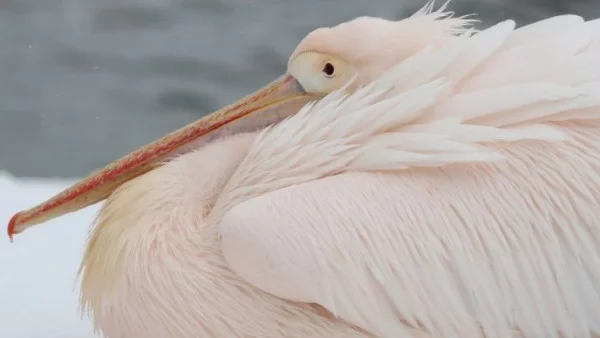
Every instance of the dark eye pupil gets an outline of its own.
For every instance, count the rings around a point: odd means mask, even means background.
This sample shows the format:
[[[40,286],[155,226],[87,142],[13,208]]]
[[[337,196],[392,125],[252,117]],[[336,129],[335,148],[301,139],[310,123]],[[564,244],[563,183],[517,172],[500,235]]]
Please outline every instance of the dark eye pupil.
[[[323,70],[324,73],[329,76],[333,75],[335,70],[334,66],[330,63],[329,62],[324,65]]]

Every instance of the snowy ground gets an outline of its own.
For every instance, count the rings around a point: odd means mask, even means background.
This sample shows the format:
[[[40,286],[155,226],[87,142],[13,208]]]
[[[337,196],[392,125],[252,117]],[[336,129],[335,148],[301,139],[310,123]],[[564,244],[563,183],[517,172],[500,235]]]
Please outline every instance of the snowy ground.
[[[91,323],[87,317],[81,317],[78,306],[78,282],[76,275],[83,249],[88,228],[97,209],[95,206],[77,213],[71,214],[29,230],[15,237],[14,243],[10,244],[3,229],[0,233],[0,316],[0,338],[95,338]],[[73,182],[65,180],[47,180],[17,179],[0,172],[0,222],[7,222],[14,212],[30,207],[60,191]]]

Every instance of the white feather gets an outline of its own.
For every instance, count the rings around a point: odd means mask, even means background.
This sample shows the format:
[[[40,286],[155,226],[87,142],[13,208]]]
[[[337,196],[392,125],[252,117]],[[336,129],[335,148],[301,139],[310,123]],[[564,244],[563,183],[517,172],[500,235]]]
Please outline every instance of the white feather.
[[[461,90],[466,91],[507,84],[512,84],[524,81],[533,74],[544,76],[548,70],[554,71],[558,67],[567,62],[571,61],[574,55],[583,50],[586,46],[590,44],[591,37],[585,34],[574,32],[575,33],[564,34],[539,41],[533,42],[529,45],[520,45],[497,54],[490,58],[481,68],[477,75],[461,84]]]
[[[577,30],[581,31],[584,20],[580,16],[570,15],[565,15],[557,16],[535,22],[520,28],[508,39],[504,45],[504,48],[509,48],[521,45],[528,45],[535,41],[554,36],[557,36],[567,31]]]
[[[459,82],[466,76],[492,55],[502,44],[505,40],[513,31],[515,26],[515,22],[511,20],[507,20],[496,25],[484,31],[477,34],[470,38],[462,49],[462,53],[455,59],[454,63],[449,66],[444,75],[455,82]]]

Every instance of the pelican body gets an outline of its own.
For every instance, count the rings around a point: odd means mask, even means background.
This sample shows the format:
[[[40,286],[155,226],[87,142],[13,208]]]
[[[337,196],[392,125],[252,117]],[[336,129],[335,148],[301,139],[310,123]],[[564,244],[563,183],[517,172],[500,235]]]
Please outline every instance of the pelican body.
[[[363,17],[329,28],[319,28],[303,39],[290,57],[286,74],[268,86],[234,104],[170,134],[113,163],[38,206],[16,214],[9,223],[9,236],[50,219],[106,199],[92,228],[81,267],[81,301],[99,331],[109,338],[194,338],[227,337],[279,338],[444,337],[600,337],[600,20],[588,21],[573,15],[555,17],[518,28],[510,19],[478,32],[471,28],[472,20],[433,8],[432,1],[411,17],[398,21]]]

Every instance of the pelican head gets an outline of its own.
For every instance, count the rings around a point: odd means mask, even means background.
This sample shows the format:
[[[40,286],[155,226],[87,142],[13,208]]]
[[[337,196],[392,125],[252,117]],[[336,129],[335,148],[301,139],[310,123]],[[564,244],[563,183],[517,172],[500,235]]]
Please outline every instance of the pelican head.
[[[428,46],[442,46],[469,22],[428,7],[412,17],[399,21],[362,17],[333,27],[317,29],[303,39],[290,57],[285,74],[263,88],[237,102],[167,135],[121,158],[32,209],[19,212],[10,221],[7,232],[11,238],[32,226],[107,199],[95,222],[82,264],[82,304],[92,313],[96,327],[109,337],[150,338],[187,337],[368,337],[367,333],[333,316],[309,302],[289,302],[252,287],[230,270],[222,254],[216,225],[211,215],[217,213],[215,205],[226,193],[223,188],[239,165],[259,131],[270,125],[282,123],[308,103],[317,101],[342,88],[350,93],[381,75],[389,68]],[[270,189],[263,185],[260,192],[247,192],[255,195]]]

